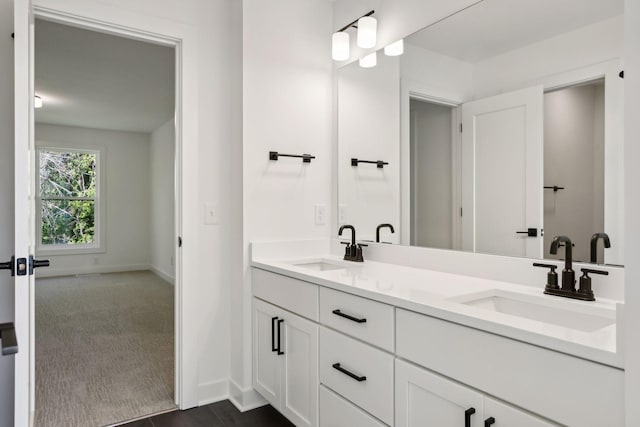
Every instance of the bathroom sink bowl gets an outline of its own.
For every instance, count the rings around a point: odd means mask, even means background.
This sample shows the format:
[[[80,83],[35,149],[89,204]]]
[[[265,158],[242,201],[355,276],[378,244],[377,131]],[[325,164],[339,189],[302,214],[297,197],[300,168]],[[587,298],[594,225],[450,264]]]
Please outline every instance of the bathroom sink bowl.
[[[291,265],[315,271],[327,271],[345,269],[351,267],[351,266],[337,262],[330,262],[323,260],[305,260],[307,261],[296,262],[292,262]]]
[[[493,290],[482,294],[478,294],[467,300],[458,301],[465,305],[517,317],[559,326],[584,332],[592,332],[612,325],[616,323],[615,310],[593,305],[592,303],[576,303],[562,298],[552,299],[557,297],[541,297],[499,290]]]

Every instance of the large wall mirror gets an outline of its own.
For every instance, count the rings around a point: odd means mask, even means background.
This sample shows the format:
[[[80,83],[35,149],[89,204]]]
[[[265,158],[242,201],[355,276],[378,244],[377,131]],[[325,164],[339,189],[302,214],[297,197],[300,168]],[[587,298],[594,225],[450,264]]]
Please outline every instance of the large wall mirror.
[[[530,258],[562,258],[564,251],[550,255],[550,241],[558,234],[572,238],[574,260],[623,265],[623,112],[624,80],[622,76],[623,26],[623,0],[485,0],[405,38],[401,56],[388,56],[380,49],[375,67],[363,68],[356,62],[338,69],[339,223],[355,225],[360,240]],[[596,252],[592,253],[592,240],[597,238]],[[611,247],[605,249],[605,232]]]

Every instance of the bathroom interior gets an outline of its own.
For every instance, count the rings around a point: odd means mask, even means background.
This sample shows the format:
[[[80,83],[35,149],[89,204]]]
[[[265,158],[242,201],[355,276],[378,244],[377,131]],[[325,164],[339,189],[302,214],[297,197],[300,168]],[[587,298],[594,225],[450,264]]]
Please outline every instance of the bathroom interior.
[[[640,181],[640,149],[631,142],[640,137],[640,7],[632,0],[466,0],[419,2],[408,0],[195,0],[129,5],[124,1],[2,0],[3,13],[14,2],[16,42],[30,46],[17,30],[30,28],[24,15],[154,42],[176,48],[175,385],[175,412],[156,416],[182,426],[199,417],[201,425],[236,425],[194,412],[225,401],[244,415],[268,406],[282,418],[237,425],[290,425],[310,427],[421,426],[465,427],[636,426],[640,421],[640,339],[633,331],[640,318],[640,228],[640,196],[633,184]],[[0,358],[0,425],[28,426],[34,410],[29,297],[30,278],[0,277],[0,322],[12,322],[1,340],[10,355]],[[7,211],[0,232],[11,235],[27,205],[9,204],[23,182],[12,158],[0,160],[0,175],[16,186],[0,192],[1,207]],[[30,107],[18,102],[18,94],[29,94],[28,74],[20,87],[13,78],[29,58],[8,55],[16,70],[0,89],[16,92],[16,111]],[[28,151],[28,132],[19,146],[20,115],[16,114],[14,155]],[[131,426],[157,426],[160,418],[134,420]],[[11,237],[5,253],[19,253]],[[2,17],[3,30],[15,24]],[[13,99],[1,108],[14,109]]]

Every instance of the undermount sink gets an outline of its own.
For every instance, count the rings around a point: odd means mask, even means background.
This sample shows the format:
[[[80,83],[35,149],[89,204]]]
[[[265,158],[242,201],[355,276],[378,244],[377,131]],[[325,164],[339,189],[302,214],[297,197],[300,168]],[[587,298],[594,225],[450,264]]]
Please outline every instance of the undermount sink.
[[[592,332],[616,324],[615,310],[595,306],[588,303],[577,305],[563,299],[550,300],[554,297],[539,297],[499,290],[492,290],[467,300],[458,301],[465,305],[517,317],[523,318],[585,332]]]
[[[327,271],[343,269],[349,268],[350,266],[338,263],[339,262],[329,262],[322,260],[309,260],[305,261],[297,262],[292,262],[291,265],[304,268],[315,271]]]

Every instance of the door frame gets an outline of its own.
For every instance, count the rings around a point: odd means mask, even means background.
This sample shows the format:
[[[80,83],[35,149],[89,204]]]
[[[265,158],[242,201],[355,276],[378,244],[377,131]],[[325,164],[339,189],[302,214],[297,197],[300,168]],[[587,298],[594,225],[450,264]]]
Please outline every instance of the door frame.
[[[174,248],[175,270],[174,297],[175,329],[174,345],[175,365],[175,390],[174,401],[181,410],[199,405],[197,376],[198,356],[198,342],[195,332],[197,323],[196,310],[187,310],[188,303],[198,299],[196,294],[184,286],[185,281],[192,282],[196,271],[188,260],[196,260],[198,251],[196,245],[178,246],[178,237],[195,242],[197,234],[195,225],[183,220],[183,214],[196,198],[198,191],[189,188],[197,188],[197,174],[185,165],[197,162],[197,114],[197,58],[195,54],[197,39],[194,29],[179,23],[146,17],[122,10],[97,11],[88,4],[82,14],[32,5],[33,19],[40,19],[98,32],[171,47],[175,50],[175,97],[174,200],[174,235],[177,243]],[[30,410],[32,415],[35,408],[35,376],[30,377]],[[35,352],[33,346],[30,350],[30,369],[34,368]]]

